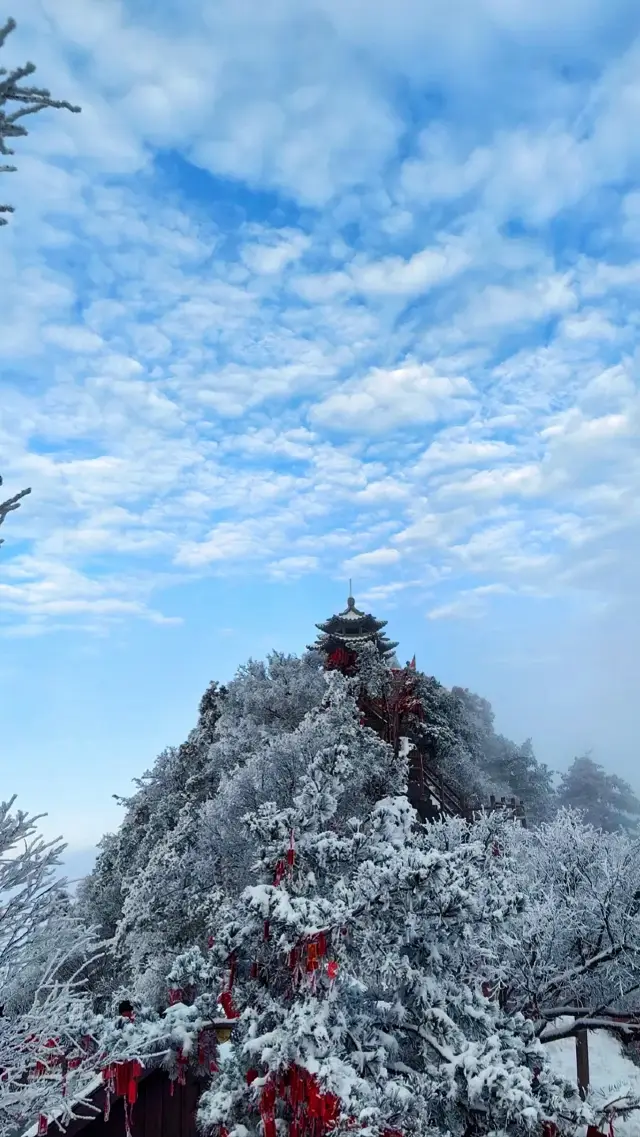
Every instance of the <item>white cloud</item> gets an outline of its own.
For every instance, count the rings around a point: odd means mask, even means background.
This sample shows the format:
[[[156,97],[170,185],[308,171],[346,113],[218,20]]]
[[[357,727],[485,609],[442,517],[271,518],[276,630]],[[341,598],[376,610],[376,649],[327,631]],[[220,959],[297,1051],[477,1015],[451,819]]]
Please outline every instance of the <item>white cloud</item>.
[[[343,563],[343,572],[354,572],[379,568],[397,564],[401,558],[400,552],[395,548],[381,548],[358,554]]]
[[[638,153],[628,126],[636,92],[635,49],[616,61],[602,53],[594,6],[493,4],[462,2],[454,31],[447,6],[400,0],[403,18],[383,0],[366,9],[318,0],[306,11],[287,0],[271,11],[250,0],[250,11],[225,3],[154,14],[154,27],[108,0],[40,6],[26,0],[21,43],[52,90],[83,103],[83,115],[41,115],[20,150],[20,172],[12,183],[20,209],[3,236],[6,303],[0,319],[5,367],[0,444],[7,481],[34,483],[34,496],[12,525],[38,557],[36,578],[46,590],[58,568],[70,572],[59,601],[84,604],[97,557],[123,561],[122,575],[106,572],[95,599],[148,610],[153,582],[244,565],[274,574],[330,570],[337,555],[388,572],[401,549],[403,570],[449,576],[489,563],[510,576],[517,565],[538,584],[580,545],[590,556],[605,533],[630,532],[638,487],[636,375],[638,194],[613,195],[602,220],[590,195],[623,171],[632,178]],[[532,33],[556,44],[570,25],[595,76],[575,84],[521,67],[517,90],[502,86]],[[445,98],[441,122],[405,123],[380,74],[422,79],[426,64],[466,110],[456,121]],[[546,224],[568,207],[607,253],[607,261],[551,238]],[[204,168],[178,186],[162,170],[175,160]],[[206,178],[203,169],[237,180],[236,191]]]
[[[51,325],[42,329],[42,334],[44,339],[67,350],[80,353],[93,353],[100,350],[104,347],[104,341],[98,335],[87,328],[69,326]]]
[[[541,278],[520,282],[514,287],[491,285],[483,290],[480,296],[473,300],[463,318],[463,322],[474,332],[494,334],[497,328],[524,325],[558,314],[562,314],[578,305],[569,274],[552,274]]]
[[[470,255],[460,242],[450,240],[440,248],[427,248],[415,254],[406,261],[399,257],[389,257],[380,261],[353,267],[351,275],[357,288],[361,291],[374,294],[385,294],[410,295],[423,293],[463,271],[470,263]]]
[[[270,235],[270,240],[263,243],[258,242],[245,245],[241,251],[242,259],[249,269],[259,275],[271,275],[281,273],[284,268],[300,259],[310,244],[308,236],[301,232],[287,231]]]
[[[375,368],[361,379],[349,381],[313,408],[311,418],[313,422],[338,431],[384,432],[409,423],[426,423],[457,416],[464,412],[470,405],[474,389],[465,377],[439,375],[431,365],[408,362],[392,369]]]
[[[440,497],[464,496],[468,498],[476,495],[499,498],[511,494],[534,495],[542,489],[542,476],[540,468],[535,463],[522,466],[508,466],[487,470],[479,471],[455,480],[450,479],[441,486],[438,492]]]
[[[316,571],[319,567],[319,558],[312,556],[295,556],[283,558],[276,562],[272,562],[269,566],[270,575],[276,580],[294,580],[308,574]]]
[[[428,620],[459,619],[480,619],[487,611],[486,597],[508,593],[512,590],[502,583],[494,583],[462,591],[456,599],[434,607],[428,611],[427,616]]]
[[[419,474],[440,468],[458,466],[475,466],[511,456],[516,449],[513,445],[500,440],[440,438],[434,441],[422,455],[413,472]]]

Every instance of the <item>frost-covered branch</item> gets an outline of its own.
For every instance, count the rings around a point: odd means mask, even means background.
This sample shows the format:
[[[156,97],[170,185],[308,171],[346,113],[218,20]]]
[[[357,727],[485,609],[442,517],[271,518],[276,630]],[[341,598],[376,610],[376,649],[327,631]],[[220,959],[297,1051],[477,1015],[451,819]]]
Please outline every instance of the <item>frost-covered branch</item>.
[[[547,1024],[538,1036],[541,1043],[550,1043],[561,1039],[574,1037],[579,1033],[586,1030],[595,1030],[602,1029],[617,1033],[627,1038],[638,1037],[640,1033],[640,1023],[623,1022],[614,1017],[592,1016],[587,1013],[572,1021],[559,1024]]]
[[[20,507],[21,502],[24,497],[31,493],[31,488],[26,488],[10,498],[0,503],[0,526],[3,523],[7,515]],[[0,485],[2,485],[2,478],[0,475]],[[0,538],[0,545],[4,540]]]
[[[24,80],[34,73],[36,69],[33,63],[29,62],[12,70],[0,67],[0,155],[9,156],[14,154],[13,149],[7,144],[7,140],[26,136],[28,132],[22,121],[27,115],[36,113],[44,108],[65,109],[73,113],[79,113],[81,108],[66,101],[53,99],[48,89],[22,85]],[[4,46],[8,36],[16,28],[14,19],[9,19],[0,30],[0,47]],[[12,165],[0,165],[0,173],[15,172],[16,167]],[[0,214],[14,212],[13,207],[6,205],[0,205]],[[18,109],[7,112],[4,108],[9,104],[18,104]],[[0,225],[7,225],[7,220],[0,215]]]
[[[627,832],[606,833],[584,823],[579,814],[563,809],[554,820],[530,831],[513,829],[506,843],[514,881],[526,899],[519,914],[502,936],[501,961],[496,974],[505,1004],[514,1012],[524,1013],[534,1024],[536,1033],[543,1043],[571,1036],[584,1029],[610,1029],[629,1036],[638,1034],[638,1027],[629,1020],[635,1010],[634,996],[638,989],[638,961],[640,957],[640,842]]]
[[[65,845],[59,841],[46,842],[38,833],[38,818],[13,809],[15,798],[0,804],[0,1029],[0,1133],[14,1132],[17,1126],[28,1123],[40,1114],[69,1115],[69,1102],[95,1072],[95,1052],[100,1048],[101,1020],[95,1016],[86,990],[88,973],[95,963],[98,947],[95,933],[77,918],[66,894],[65,882],[55,876]]]

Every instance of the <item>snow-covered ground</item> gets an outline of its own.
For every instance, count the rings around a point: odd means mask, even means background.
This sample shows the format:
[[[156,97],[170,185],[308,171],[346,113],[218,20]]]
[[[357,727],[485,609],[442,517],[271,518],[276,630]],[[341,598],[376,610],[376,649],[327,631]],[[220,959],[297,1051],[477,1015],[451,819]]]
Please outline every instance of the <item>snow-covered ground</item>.
[[[621,1043],[613,1036],[604,1031],[589,1032],[590,1100],[596,1110],[605,1104],[623,1095],[629,1095],[640,1098],[640,1069],[624,1053]],[[545,1048],[555,1070],[571,1081],[576,1082],[576,1063],[575,1040],[571,1038],[549,1043]],[[627,1117],[614,1120],[615,1137],[640,1137],[640,1109]]]

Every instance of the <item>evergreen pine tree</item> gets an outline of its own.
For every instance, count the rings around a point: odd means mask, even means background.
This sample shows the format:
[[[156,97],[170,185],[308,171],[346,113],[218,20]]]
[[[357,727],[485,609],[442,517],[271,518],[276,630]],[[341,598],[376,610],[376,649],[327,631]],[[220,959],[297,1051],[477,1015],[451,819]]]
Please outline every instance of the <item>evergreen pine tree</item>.
[[[609,774],[589,756],[585,755],[575,759],[568,771],[562,776],[558,794],[559,805],[580,810],[588,823],[606,832],[611,832],[621,828],[631,829],[637,826],[640,815],[640,803],[631,786],[617,775]]]

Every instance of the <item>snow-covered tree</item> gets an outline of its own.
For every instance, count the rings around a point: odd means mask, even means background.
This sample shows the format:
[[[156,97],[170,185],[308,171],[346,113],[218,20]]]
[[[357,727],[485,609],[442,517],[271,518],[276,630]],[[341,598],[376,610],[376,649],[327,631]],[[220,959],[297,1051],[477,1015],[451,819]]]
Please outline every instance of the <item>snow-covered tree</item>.
[[[173,957],[192,942],[205,939],[210,899],[220,888],[225,895],[238,896],[246,883],[258,851],[254,839],[241,822],[246,813],[274,800],[280,809],[290,807],[309,762],[335,737],[347,736],[358,772],[341,804],[353,817],[365,816],[383,791],[397,780],[394,753],[372,731],[362,732],[354,701],[334,712],[318,708],[307,712],[293,729],[288,729],[301,717],[303,702],[294,718],[290,707],[286,722],[281,716],[267,729],[257,729],[255,703],[252,697],[253,714],[232,719],[236,764],[221,776],[216,794],[201,807],[184,806],[178,825],[159,842],[144,868],[127,882],[122,915],[117,932],[118,957],[130,966],[138,995],[155,1002],[166,989],[164,977]],[[212,749],[216,760],[227,760],[228,736],[222,734]],[[271,714],[278,705],[273,697],[268,703]]]
[[[11,156],[14,152],[7,141],[26,136],[28,132],[23,120],[28,115],[36,113],[44,108],[65,109],[78,114],[81,108],[66,101],[54,100],[47,89],[24,85],[23,81],[34,73],[36,69],[33,63],[28,63],[13,69],[0,68],[0,155]],[[0,48],[4,46],[7,38],[16,26],[14,19],[9,19],[0,30]],[[0,204],[0,225],[6,225],[7,221],[1,214],[13,212],[13,207]],[[16,166],[0,164],[0,173],[15,172]],[[17,109],[12,109],[10,104],[17,105]]]
[[[616,1014],[635,1010],[640,982],[640,842],[622,830],[608,835],[584,823],[579,813],[563,810],[551,821],[529,831],[513,828],[506,831],[507,860],[515,877],[513,887],[520,887],[527,900],[503,936],[494,980],[500,984],[505,1007],[530,1016],[542,1041],[573,1034],[586,1027],[611,1026]],[[555,1021],[563,1016],[570,1016],[558,1025]]]
[[[423,1133],[427,1128],[462,1137],[471,1133],[529,1133],[548,1119],[574,1118],[579,1107],[573,1090],[549,1073],[532,1024],[520,1013],[507,1015],[481,982],[498,965],[491,945],[523,900],[495,850],[498,821],[473,830],[462,822],[421,828],[403,792],[406,772],[371,731],[359,724],[359,712],[343,677],[333,673],[322,708],[305,719],[325,728],[323,744],[304,751],[305,763],[288,804],[265,800],[245,817],[246,842],[255,851],[254,882],[240,891],[221,888],[211,914],[209,979],[225,989],[218,999],[230,1017],[240,1013],[232,1052],[201,1101],[200,1121],[208,1131],[228,1130],[232,1135],[275,1134],[278,1117],[289,1122],[289,1133],[303,1133],[310,1119],[330,1121],[335,1131]],[[365,812],[358,805],[366,782],[382,791]]]
[[[113,936],[123,917],[127,928],[142,927],[154,907],[167,912],[167,866],[177,873],[169,891],[177,889],[183,914],[185,880],[178,870],[179,862],[192,877],[193,889],[204,888],[212,859],[218,858],[224,839],[234,848],[236,818],[252,807],[257,794],[266,793],[274,778],[290,786],[292,757],[287,757],[287,736],[297,729],[308,711],[320,704],[324,690],[321,663],[311,652],[299,659],[273,652],[266,663],[249,661],[225,689],[211,683],[201,702],[197,726],[183,745],[164,751],[139,782],[136,793],[124,802],[126,813],[119,831],[103,839],[95,868],[79,890],[80,903],[87,922],[99,925],[104,936]],[[157,915],[152,936],[166,936],[167,947],[177,948],[175,936]],[[183,926],[181,944],[189,943],[196,932],[189,919]],[[137,958],[154,954],[139,942]],[[158,960],[159,974],[164,975],[164,963]],[[175,930],[180,926],[177,918],[170,920]]]
[[[95,1016],[86,991],[86,971],[96,950],[95,935],[76,918],[56,871],[64,845],[59,842],[46,842],[38,835],[37,818],[13,809],[14,799],[0,806],[0,1134],[14,1133],[18,1125],[31,1122],[35,1117],[61,1111],[63,1116],[70,1111],[64,1083],[81,1083],[94,1068],[94,1051],[98,1046],[103,1023]]]
[[[606,772],[601,766],[586,755],[575,759],[568,771],[562,776],[558,794],[559,805],[580,810],[589,824],[608,832],[621,828],[636,828],[640,817],[640,801],[629,784],[618,776]]]

